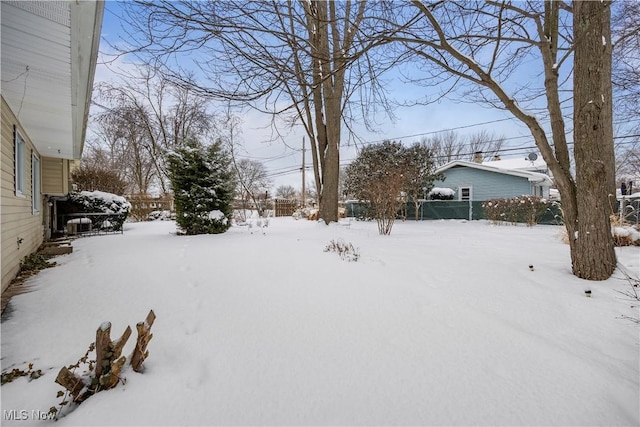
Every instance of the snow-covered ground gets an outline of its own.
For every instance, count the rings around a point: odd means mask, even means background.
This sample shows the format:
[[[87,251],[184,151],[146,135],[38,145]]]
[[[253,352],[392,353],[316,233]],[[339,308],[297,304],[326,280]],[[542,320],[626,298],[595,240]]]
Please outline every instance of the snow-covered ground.
[[[135,343],[135,326],[152,308],[157,315],[143,375],[124,368],[125,383],[93,396],[57,422],[57,426],[128,425],[639,425],[639,327],[622,316],[639,317],[637,305],[620,294],[631,288],[619,272],[605,282],[585,282],[571,275],[568,246],[561,242],[557,226],[493,226],[483,221],[396,222],[391,236],[378,236],[375,223],[353,222],[327,226],[310,221],[276,217],[266,229],[233,227],[223,235],[176,236],[172,221],[126,224],[125,233],[77,239],[72,254],[55,259],[60,265],[29,279],[34,291],[12,298],[10,318],[2,323],[2,369],[25,368],[31,363],[45,375],[30,382],[23,377],[1,387],[2,425],[51,425],[53,421],[33,419],[61,400],[54,380],[61,367],[75,363],[84,353],[102,322],[111,321],[114,340],[130,324],[134,331],[122,354],[129,355]],[[619,259],[631,275],[640,276],[640,247],[617,248]],[[360,254],[358,262],[348,262],[323,248],[339,239],[352,244]]]

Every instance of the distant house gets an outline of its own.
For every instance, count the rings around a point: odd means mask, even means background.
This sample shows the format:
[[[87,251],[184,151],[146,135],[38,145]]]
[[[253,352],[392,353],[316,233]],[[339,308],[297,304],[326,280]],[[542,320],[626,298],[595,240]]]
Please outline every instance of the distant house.
[[[21,260],[39,247],[55,223],[57,198],[69,193],[69,181],[71,168],[82,156],[100,38],[104,1],[70,1],[48,2],[6,1],[1,2],[1,140],[1,284],[3,293],[19,270]]]
[[[444,175],[445,180],[433,182],[435,187],[451,188],[454,192],[454,200],[460,200],[483,201],[498,198],[509,198],[524,195],[533,195],[548,198],[550,188],[552,184],[551,178],[545,173],[523,169],[508,168],[504,167],[506,160],[480,163],[457,160],[440,167],[436,172]],[[496,164],[500,164],[499,168]]]

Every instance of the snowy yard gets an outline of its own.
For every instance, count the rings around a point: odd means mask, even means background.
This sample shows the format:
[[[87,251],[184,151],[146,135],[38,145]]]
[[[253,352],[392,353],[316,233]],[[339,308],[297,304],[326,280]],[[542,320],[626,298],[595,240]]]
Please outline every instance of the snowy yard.
[[[45,413],[60,400],[55,394],[63,388],[53,382],[60,368],[74,363],[83,355],[102,321],[112,321],[112,339],[120,336],[127,325],[135,326],[152,308],[157,314],[144,375],[125,368],[126,383],[96,394],[55,423],[59,426],[126,425],[639,425],[639,327],[621,316],[638,317],[638,310],[618,292],[631,289],[619,271],[606,282],[585,282],[570,275],[569,247],[561,242],[557,226],[493,226],[483,221],[433,221],[396,223],[391,236],[378,236],[375,223],[325,226],[311,221],[276,218],[265,230],[234,227],[222,235],[176,236],[173,222],[126,223],[124,234],[76,239],[73,253],[56,259],[60,266],[46,270],[29,280],[35,291],[12,298],[10,318],[2,323],[2,369],[25,368],[31,363],[45,375],[30,382],[23,377],[1,387],[3,425],[51,425],[54,421],[33,419],[39,410]],[[340,238],[358,248],[360,260],[350,263],[323,248]],[[640,247],[617,248],[620,262],[636,277],[640,274]],[[129,356],[135,342],[135,332],[122,353]]]

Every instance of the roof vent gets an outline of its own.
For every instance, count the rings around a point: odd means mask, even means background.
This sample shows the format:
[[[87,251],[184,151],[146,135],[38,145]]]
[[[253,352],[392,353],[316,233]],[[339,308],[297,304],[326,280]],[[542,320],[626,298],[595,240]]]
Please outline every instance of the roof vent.
[[[536,161],[538,157],[538,155],[537,154],[532,152],[528,154],[527,159],[532,162]]]

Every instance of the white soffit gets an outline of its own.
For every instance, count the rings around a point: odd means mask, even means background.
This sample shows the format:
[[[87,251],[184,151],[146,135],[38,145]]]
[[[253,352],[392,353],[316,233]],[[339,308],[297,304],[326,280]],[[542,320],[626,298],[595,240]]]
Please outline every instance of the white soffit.
[[[86,98],[92,84],[94,67],[84,66],[78,67],[78,62],[89,64],[95,60],[94,37],[98,37],[102,14],[95,11],[103,4],[98,5],[94,2],[44,1],[1,1],[1,93],[41,155],[48,157],[72,159],[80,158],[83,146],[85,118],[88,106]],[[72,7],[88,9],[88,15],[72,17]],[[72,30],[72,18],[80,22],[75,22]]]

